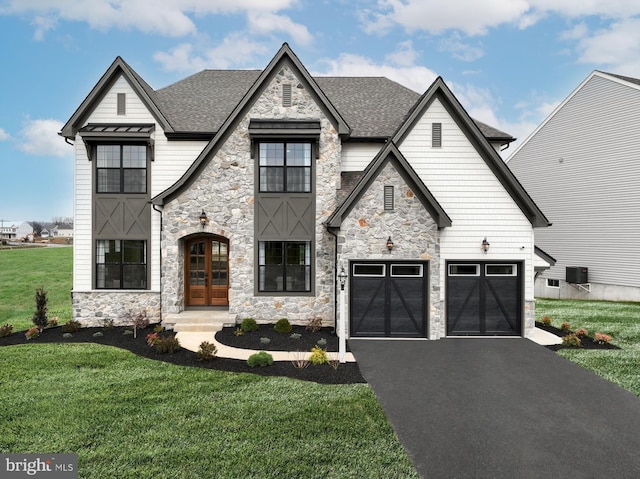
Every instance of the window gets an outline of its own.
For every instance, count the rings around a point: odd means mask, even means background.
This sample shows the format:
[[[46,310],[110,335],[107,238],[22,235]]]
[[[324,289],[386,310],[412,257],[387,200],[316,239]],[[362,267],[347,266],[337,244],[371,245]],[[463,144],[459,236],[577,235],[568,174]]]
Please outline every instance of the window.
[[[303,241],[260,241],[259,246],[259,291],[264,292],[311,292],[311,243]]]
[[[146,193],[147,187],[147,145],[123,144],[97,144],[96,149],[97,187],[97,193]]]
[[[353,276],[359,276],[376,277],[385,276],[385,264],[353,264]]]
[[[485,265],[485,274],[488,276],[515,276],[517,273],[517,269],[516,265],[512,264],[494,264],[492,265]]]
[[[271,142],[259,144],[259,177],[260,192],[311,192],[311,143],[307,142],[300,143]]]
[[[547,287],[552,288],[559,288],[560,286],[559,279],[546,278],[546,283]]]
[[[418,264],[395,264],[391,266],[391,277],[423,277],[423,270],[422,265]]]
[[[432,123],[432,147],[442,147],[442,124],[440,123]]]
[[[387,210],[394,210],[394,187],[392,186],[384,186],[384,209]]]
[[[449,267],[449,276],[479,276],[480,270],[480,265],[476,264],[450,264]]]
[[[101,289],[147,289],[147,261],[146,240],[99,240],[96,243],[96,288]]]

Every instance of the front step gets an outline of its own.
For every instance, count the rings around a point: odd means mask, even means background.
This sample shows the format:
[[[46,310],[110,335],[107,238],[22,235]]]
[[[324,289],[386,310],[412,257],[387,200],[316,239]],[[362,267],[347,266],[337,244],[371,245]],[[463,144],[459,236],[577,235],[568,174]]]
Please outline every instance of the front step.
[[[172,313],[164,315],[162,323],[166,329],[172,329],[177,332],[192,332],[213,333],[220,330],[225,326],[232,326],[236,323],[230,316],[228,310],[190,310],[177,313]]]

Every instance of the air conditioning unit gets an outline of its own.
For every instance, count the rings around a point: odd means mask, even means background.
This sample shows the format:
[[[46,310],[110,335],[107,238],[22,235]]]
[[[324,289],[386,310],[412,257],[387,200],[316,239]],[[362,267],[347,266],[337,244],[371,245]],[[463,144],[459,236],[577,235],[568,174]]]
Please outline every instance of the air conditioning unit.
[[[566,267],[566,283],[583,284],[588,283],[588,267]]]

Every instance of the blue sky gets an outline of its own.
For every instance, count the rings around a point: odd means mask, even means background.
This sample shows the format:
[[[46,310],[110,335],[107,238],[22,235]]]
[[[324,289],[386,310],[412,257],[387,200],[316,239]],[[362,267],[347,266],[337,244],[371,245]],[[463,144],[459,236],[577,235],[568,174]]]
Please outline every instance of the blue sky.
[[[287,42],[313,75],[386,76],[422,93],[438,75],[442,76],[471,115],[522,140],[594,69],[640,78],[640,2],[633,0],[376,0],[0,0],[0,42],[3,46],[0,85],[0,219],[49,221],[55,217],[73,217],[72,193],[73,173],[72,148],[57,134],[117,55],[121,56],[156,90],[205,68],[224,69],[264,68],[283,42]]]

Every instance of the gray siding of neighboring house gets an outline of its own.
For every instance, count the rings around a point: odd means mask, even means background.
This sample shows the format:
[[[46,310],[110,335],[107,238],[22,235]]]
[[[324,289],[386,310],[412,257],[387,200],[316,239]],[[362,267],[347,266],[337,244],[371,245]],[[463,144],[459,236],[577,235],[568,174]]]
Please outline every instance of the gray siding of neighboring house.
[[[566,266],[581,266],[589,268],[589,282],[632,287],[640,287],[640,151],[640,89],[595,74],[582,85],[508,161],[508,165],[553,224],[550,228],[537,229],[535,233],[536,244],[557,259],[556,265],[544,273],[543,277],[564,280]],[[626,299],[612,293],[597,299]],[[581,297],[595,297],[584,293]],[[559,294],[551,291],[550,296]]]

